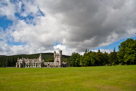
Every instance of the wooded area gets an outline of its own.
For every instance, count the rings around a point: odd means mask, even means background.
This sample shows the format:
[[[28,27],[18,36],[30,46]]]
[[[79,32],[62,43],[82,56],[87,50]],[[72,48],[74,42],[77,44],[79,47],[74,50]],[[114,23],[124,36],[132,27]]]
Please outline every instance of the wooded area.
[[[105,52],[105,53],[100,52],[100,50],[97,51],[99,52],[94,52],[90,51],[88,53],[86,48],[84,55],[83,56],[78,54],[79,53],[73,53],[71,57],[69,58],[68,62],[70,66],[78,66],[76,67],[85,66],[100,66],[109,65],[107,66],[116,65],[123,65],[128,64],[126,65],[136,64],[136,40],[130,39],[130,38],[120,44],[119,46],[119,50],[120,51],[116,52],[114,47],[114,51],[109,54]]]

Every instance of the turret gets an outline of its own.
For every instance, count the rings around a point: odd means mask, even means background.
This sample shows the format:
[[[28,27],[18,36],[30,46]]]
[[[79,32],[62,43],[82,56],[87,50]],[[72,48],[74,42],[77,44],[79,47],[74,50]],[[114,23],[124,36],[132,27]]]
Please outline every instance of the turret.
[[[40,53],[39,57],[39,61],[42,61],[42,57]]]
[[[59,50],[59,55],[62,56],[62,50]]]
[[[54,57],[55,59],[56,52],[54,49]]]

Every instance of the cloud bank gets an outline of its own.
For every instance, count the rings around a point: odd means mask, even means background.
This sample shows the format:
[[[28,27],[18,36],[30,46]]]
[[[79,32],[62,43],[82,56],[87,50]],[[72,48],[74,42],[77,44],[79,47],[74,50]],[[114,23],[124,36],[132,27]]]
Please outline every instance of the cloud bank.
[[[0,42],[0,54],[23,54],[30,53],[49,52],[53,52],[54,49],[61,49],[65,52],[63,53],[69,55],[73,52],[84,52],[86,48],[89,49],[94,49],[98,47],[106,46],[112,43],[125,37],[131,37],[135,36],[136,26],[136,0],[111,0],[113,1],[105,0],[104,1],[98,0],[43,0],[36,0],[32,1],[26,0],[2,0],[0,3],[0,17],[4,16],[8,19],[13,21],[13,24],[5,30],[0,28],[1,41]],[[9,44],[9,42],[12,43],[13,44]]]

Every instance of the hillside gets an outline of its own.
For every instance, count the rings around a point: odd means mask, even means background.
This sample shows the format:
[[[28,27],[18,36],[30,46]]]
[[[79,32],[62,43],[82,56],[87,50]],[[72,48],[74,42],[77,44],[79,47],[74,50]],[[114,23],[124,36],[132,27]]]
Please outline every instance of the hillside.
[[[4,56],[6,55],[2,56],[4,55],[0,56],[0,67],[14,67],[16,63],[18,57],[19,58],[27,58],[31,59],[38,58],[39,57],[39,53],[37,54],[28,54],[30,55],[26,54],[15,55],[9,56]],[[42,55],[42,59],[46,62],[52,62],[54,59],[53,55],[55,54],[52,53],[41,53]],[[67,60],[70,56],[62,55],[62,60],[66,62]]]

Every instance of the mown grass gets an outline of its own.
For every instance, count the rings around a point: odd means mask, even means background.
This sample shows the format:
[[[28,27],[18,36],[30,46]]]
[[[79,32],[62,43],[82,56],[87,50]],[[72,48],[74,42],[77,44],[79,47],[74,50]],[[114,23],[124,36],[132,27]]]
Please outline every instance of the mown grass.
[[[110,91],[136,91],[136,65],[132,65],[130,66],[110,66],[90,67],[78,67],[58,68],[0,68],[0,90],[3,91]]]

